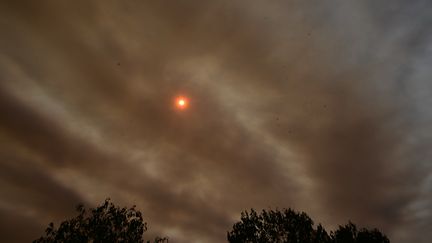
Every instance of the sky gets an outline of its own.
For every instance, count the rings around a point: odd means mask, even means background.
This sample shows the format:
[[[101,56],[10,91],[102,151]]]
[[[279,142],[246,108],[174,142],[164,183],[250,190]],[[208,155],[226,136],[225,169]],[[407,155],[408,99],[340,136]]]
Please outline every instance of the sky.
[[[138,206],[150,228],[144,236],[168,236],[172,242],[224,242],[227,232],[240,217],[240,212],[251,208],[260,209],[292,208],[303,211],[330,230],[350,220],[360,226],[380,229],[395,243],[428,243],[432,235],[432,110],[432,31],[432,3],[427,0],[360,1],[240,0],[205,1],[201,0],[129,0],[22,1],[2,0],[0,7],[0,234],[5,242],[25,242],[40,237],[49,222],[57,223],[74,215],[74,208],[79,203],[94,207],[108,197],[119,206]],[[174,103],[177,96],[188,97],[187,109],[177,109]]]

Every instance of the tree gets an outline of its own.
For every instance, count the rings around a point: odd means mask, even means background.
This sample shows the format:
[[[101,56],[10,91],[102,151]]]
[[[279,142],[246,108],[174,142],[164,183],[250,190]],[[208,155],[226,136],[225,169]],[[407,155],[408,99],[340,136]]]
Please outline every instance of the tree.
[[[241,220],[233,225],[233,229],[227,233],[228,242],[235,243],[266,243],[270,242],[281,243],[390,243],[389,239],[376,229],[370,230],[363,228],[360,230],[351,222],[344,226],[340,226],[337,230],[328,234],[324,227],[319,224],[316,228],[311,218],[305,212],[297,212],[291,209],[263,211],[259,214],[251,208],[251,212],[241,212]]]
[[[58,228],[55,228],[51,222],[46,230],[46,235],[34,241],[34,243],[50,243],[54,242],[67,243],[79,242],[108,243],[120,242],[122,243],[131,242],[144,243],[143,234],[147,229],[147,223],[143,222],[142,214],[133,207],[131,208],[121,208],[114,205],[108,198],[103,204],[96,208],[85,209],[83,205],[77,205],[78,216],[69,220],[62,222]],[[168,238],[156,238],[154,242],[167,242]]]
[[[257,214],[252,208],[250,212],[241,212],[241,221],[234,224],[233,230],[227,233],[228,241],[234,243],[246,242],[255,243],[273,242],[300,243],[330,242],[330,238],[324,228],[319,224],[316,229],[312,220],[307,214],[298,212],[291,209],[285,209],[282,211],[276,210],[262,211],[261,214]]]
[[[358,230],[356,226],[350,221],[347,225],[343,226],[339,226],[339,229],[332,233],[332,238],[334,243],[390,243],[389,239],[377,229],[369,230],[365,228]]]

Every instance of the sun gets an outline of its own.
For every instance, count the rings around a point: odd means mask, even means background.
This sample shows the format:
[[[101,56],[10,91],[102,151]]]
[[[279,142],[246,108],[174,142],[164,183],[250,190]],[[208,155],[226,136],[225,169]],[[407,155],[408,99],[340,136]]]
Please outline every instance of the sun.
[[[177,97],[176,100],[176,107],[179,109],[186,109],[188,105],[188,103],[189,103],[187,98],[182,96],[181,97]]]

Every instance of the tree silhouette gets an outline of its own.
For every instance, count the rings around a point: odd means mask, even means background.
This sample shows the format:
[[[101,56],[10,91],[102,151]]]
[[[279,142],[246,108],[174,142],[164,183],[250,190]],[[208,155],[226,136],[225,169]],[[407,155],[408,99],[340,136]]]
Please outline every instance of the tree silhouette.
[[[296,212],[291,209],[286,209],[282,211],[277,210],[263,211],[259,215],[252,208],[250,212],[241,212],[241,221],[234,224],[232,231],[227,233],[228,241],[233,243],[248,242],[254,243],[275,242],[300,243],[325,242],[329,242],[330,238],[324,228],[320,224],[315,229],[312,219],[304,213]]]
[[[363,228],[358,231],[356,226],[351,222],[344,226],[339,226],[339,230],[332,232],[332,236],[333,242],[338,243],[390,243],[389,239],[384,235],[377,229],[370,230]]]
[[[120,242],[118,243],[135,242],[140,243],[144,242],[143,238],[143,234],[147,229],[147,224],[143,221],[142,214],[133,207],[131,208],[121,208],[114,205],[108,198],[103,204],[96,208],[85,209],[83,205],[78,205],[77,210],[79,214],[74,218],[65,221],[61,223],[57,230],[51,222],[45,231],[46,235],[32,242],[36,243],[53,243],[51,242],[67,243],[78,242],[109,243]],[[168,238],[161,238],[157,237],[153,242],[168,242]]]
[[[344,226],[340,226],[337,230],[328,234],[322,225],[318,224],[315,228],[311,218],[305,212],[297,212],[291,209],[263,211],[259,214],[252,208],[250,212],[246,211],[241,213],[241,220],[233,225],[233,229],[227,232],[227,236],[228,242],[235,243],[267,243],[271,242],[278,243],[390,243],[389,239],[377,229],[369,230],[362,227],[359,231],[357,226],[350,222]],[[103,204],[96,208],[85,209],[83,205],[77,206],[78,216],[62,222],[57,229],[52,222],[45,231],[46,235],[32,242],[35,243],[73,243],[77,242],[108,243],[127,243],[131,242],[144,243],[143,234],[147,229],[147,225],[143,220],[141,213],[135,209],[135,205],[131,208],[121,208],[114,205],[108,198]],[[162,238],[158,237],[153,241],[157,243],[169,242],[167,238]]]
[[[340,226],[336,231],[329,234],[320,224],[315,227],[311,218],[305,212],[297,212],[291,209],[262,211],[259,215],[252,208],[250,212],[242,212],[240,221],[234,224],[232,230],[227,233],[228,242],[235,243],[262,243],[266,242],[285,243],[390,243],[389,239],[376,229],[370,230],[363,228],[359,231],[355,225],[350,222],[344,226]]]

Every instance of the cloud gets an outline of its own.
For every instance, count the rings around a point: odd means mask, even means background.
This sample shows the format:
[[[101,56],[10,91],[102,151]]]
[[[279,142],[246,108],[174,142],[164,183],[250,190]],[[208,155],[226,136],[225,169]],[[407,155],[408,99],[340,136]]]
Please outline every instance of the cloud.
[[[240,211],[248,208],[291,207],[310,212],[314,218],[330,226],[344,223],[349,219],[366,226],[383,228],[397,243],[413,238],[431,218],[424,215],[412,218],[415,213],[424,210],[430,190],[426,178],[430,173],[427,130],[430,117],[426,104],[430,103],[428,88],[429,44],[427,2],[421,1],[408,6],[399,1],[390,8],[376,3],[344,3],[337,1],[315,5],[298,1],[263,3],[256,1],[184,1],[168,2],[160,1],[132,2],[104,1],[64,3],[48,2],[2,3],[0,25],[9,33],[0,43],[5,47],[0,56],[0,112],[7,115],[0,118],[2,189],[1,211],[19,217],[31,217],[23,213],[26,209],[32,216],[57,221],[71,214],[73,205],[81,201],[94,205],[109,197],[122,204],[139,206],[149,222],[151,235],[168,235],[176,242],[202,241],[220,242]],[[181,93],[191,100],[190,109],[180,112],[173,109],[173,98]],[[36,222],[27,229],[43,228],[43,222]],[[36,237],[37,230],[29,231],[29,238]],[[408,227],[413,220],[419,222],[417,227]],[[408,18],[413,12],[418,12],[415,18]],[[63,199],[59,204],[52,196]]]

